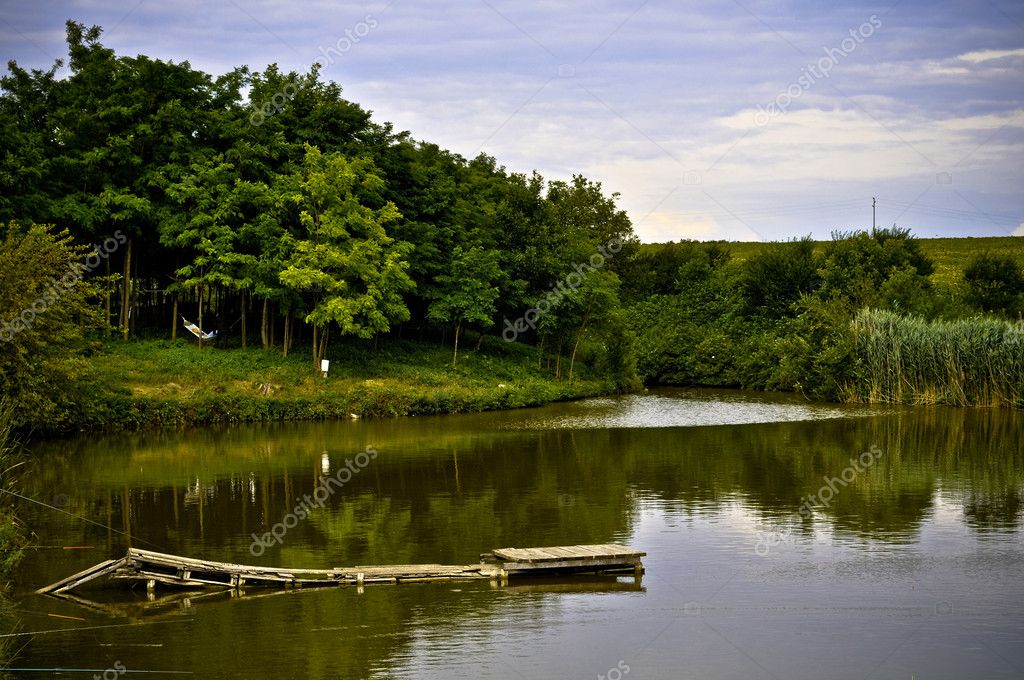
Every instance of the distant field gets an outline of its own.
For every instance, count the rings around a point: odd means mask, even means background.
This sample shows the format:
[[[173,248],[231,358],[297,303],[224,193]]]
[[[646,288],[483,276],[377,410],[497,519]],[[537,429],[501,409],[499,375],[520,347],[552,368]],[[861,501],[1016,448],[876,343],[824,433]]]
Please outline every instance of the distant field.
[[[946,283],[960,279],[963,268],[973,255],[984,252],[1011,254],[1024,265],[1024,237],[1011,237],[947,238],[921,239],[924,250],[935,262],[935,272],[932,277],[933,281]]]
[[[1006,236],[1008,237],[972,237],[919,239],[925,252],[935,261],[935,272],[932,277],[933,281],[947,283],[960,280],[963,267],[973,255],[986,251],[1011,254],[1024,266],[1024,237]],[[731,250],[733,261],[743,261],[770,244],[763,242],[720,242]],[[825,242],[818,242],[815,252],[821,252]],[[646,244],[645,248],[655,247],[659,244]]]

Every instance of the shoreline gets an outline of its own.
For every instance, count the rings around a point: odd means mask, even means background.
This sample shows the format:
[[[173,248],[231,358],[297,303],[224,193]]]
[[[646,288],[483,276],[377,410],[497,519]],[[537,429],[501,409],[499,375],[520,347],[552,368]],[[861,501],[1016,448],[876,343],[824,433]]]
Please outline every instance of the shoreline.
[[[467,353],[456,369],[448,366],[448,348],[419,342],[393,342],[375,349],[353,344],[335,346],[329,377],[312,372],[308,353],[297,352],[285,357],[273,350],[225,348],[198,348],[180,341],[150,340],[106,343],[86,359],[84,377],[62,394],[61,409],[50,419],[37,415],[22,426],[40,436],[53,439],[74,434],[248,423],[333,420],[469,413],[529,407],[623,392],[611,380],[586,374],[570,382],[539,365],[536,349],[493,340],[481,351]]]

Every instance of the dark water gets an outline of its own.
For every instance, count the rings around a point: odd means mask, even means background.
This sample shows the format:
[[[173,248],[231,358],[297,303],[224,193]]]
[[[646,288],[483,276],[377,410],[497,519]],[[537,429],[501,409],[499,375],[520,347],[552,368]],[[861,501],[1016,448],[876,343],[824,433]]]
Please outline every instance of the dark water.
[[[726,392],[664,391],[505,413],[137,434],[37,444],[37,463],[24,483],[25,493],[71,514],[33,506],[24,516],[40,544],[21,565],[15,632],[29,633],[3,639],[12,668],[78,668],[64,677],[330,678],[918,678],[1024,678],[1024,413],[986,410],[850,408]],[[31,594],[31,590],[124,551],[134,546],[234,562],[301,567],[423,562],[466,563],[495,547],[624,542],[649,552],[640,588],[631,579],[493,586],[486,582],[409,585],[187,598],[97,590],[80,604]],[[337,476],[348,458],[356,472],[318,508],[252,556],[253,539],[282,522],[323,473]],[[369,446],[377,457],[355,457]]]

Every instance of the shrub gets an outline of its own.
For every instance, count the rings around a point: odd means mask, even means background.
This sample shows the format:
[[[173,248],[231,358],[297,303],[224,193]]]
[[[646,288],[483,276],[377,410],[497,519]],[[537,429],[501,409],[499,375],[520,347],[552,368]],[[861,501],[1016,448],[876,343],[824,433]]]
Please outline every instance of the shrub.
[[[967,302],[978,310],[1010,316],[1018,315],[1024,312],[1024,272],[1019,262],[1011,256],[986,253],[981,253],[972,258],[964,270],[964,278],[967,288]]]

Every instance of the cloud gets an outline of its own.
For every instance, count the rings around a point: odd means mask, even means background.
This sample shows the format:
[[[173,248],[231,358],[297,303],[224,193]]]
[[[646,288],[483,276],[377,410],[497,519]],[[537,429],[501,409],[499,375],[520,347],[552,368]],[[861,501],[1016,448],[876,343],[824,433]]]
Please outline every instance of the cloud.
[[[1024,221],[1014,230],[1011,235],[1014,236],[1020,236],[1024,237]]]
[[[1013,57],[1024,58],[1024,48],[1009,50],[995,50],[989,49],[974,51],[959,55],[957,59],[977,64],[993,60],[1002,59],[1009,57]]]
[[[47,66],[43,53],[64,56],[63,24],[66,17],[107,27],[102,41],[120,54],[182,60],[215,74],[243,64],[259,69],[274,61],[287,70],[307,65],[372,14],[378,26],[321,72],[344,87],[345,96],[374,112],[375,119],[469,157],[482,150],[514,172],[538,170],[551,180],[581,173],[617,192],[643,240],[690,238],[782,238],[811,232],[824,237],[835,227],[870,226],[870,197],[877,196],[908,205],[918,201],[1014,218],[997,226],[1005,234],[1023,216],[1024,96],[1018,85],[1024,74],[1019,28],[1004,16],[951,1],[906,0],[880,16],[879,28],[765,125],[757,126],[755,115],[803,77],[808,67],[870,18],[872,10],[858,3],[838,5],[825,14],[810,2],[723,4],[637,3],[597,0],[586,7],[560,0],[535,3],[440,1],[430,4],[317,0],[298,4],[272,0],[249,3],[143,3],[131,11],[115,0],[37,0],[31,13],[0,2],[0,52],[27,67]],[[880,224],[898,221],[930,234],[978,233],[978,219],[894,212],[879,215]],[[939,173],[949,173],[951,183],[938,183]],[[1022,10],[1007,7],[1013,21]]]

